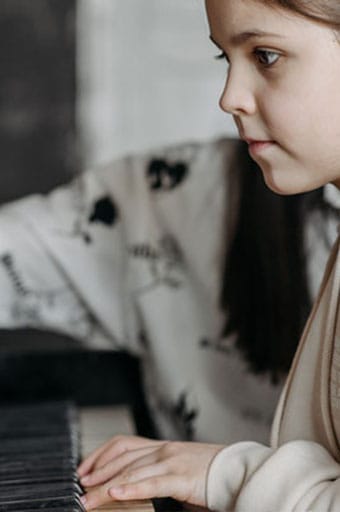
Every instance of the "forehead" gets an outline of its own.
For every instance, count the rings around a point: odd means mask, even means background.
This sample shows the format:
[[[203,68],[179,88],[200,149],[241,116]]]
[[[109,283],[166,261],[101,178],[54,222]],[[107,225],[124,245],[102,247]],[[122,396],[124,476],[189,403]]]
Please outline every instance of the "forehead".
[[[297,36],[303,33],[314,30],[318,25],[291,11],[275,5],[269,5],[259,0],[206,0],[206,7],[211,33],[216,41],[227,38],[231,40],[240,32],[263,32],[282,37]]]

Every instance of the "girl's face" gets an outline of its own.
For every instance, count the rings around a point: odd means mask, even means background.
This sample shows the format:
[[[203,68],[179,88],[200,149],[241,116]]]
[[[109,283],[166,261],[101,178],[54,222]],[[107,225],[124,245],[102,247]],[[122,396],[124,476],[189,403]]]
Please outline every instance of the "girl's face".
[[[232,114],[241,136],[249,145],[250,154],[262,169],[266,183],[273,190],[282,194],[292,194],[312,190],[332,181],[340,188],[340,43],[331,29],[285,9],[269,6],[258,0],[205,0],[212,39],[229,62],[228,75],[220,103],[222,109]]]

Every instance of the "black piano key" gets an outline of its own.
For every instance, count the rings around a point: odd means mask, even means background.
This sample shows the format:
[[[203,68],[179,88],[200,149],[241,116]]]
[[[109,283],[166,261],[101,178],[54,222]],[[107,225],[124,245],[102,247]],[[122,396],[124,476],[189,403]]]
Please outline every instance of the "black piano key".
[[[11,510],[13,511],[10,512],[41,512],[42,510],[45,512],[85,512],[83,511],[85,510],[78,505],[76,506],[61,507],[57,506],[53,508],[45,508],[47,507],[41,508],[32,508],[26,509],[28,508],[22,509],[23,508]]]
[[[27,473],[36,475],[53,474],[57,471],[61,473],[70,472],[74,471],[76,466],[72,460],[62,460],[54,458],[44,462],[40,461],[36,461],[36,463],[27,461],[19,461],[19,463],[11,463],[7,462],[0,465],[0,474],[3,479],[3,475],[27,474]]]
[[[42,510],[45,512],[85,512],[84,508],[80,507],[80,505],[69,505],[71,506],[61,507],[58,506],[51,508],[42,507],[38,508],[32,508],[26,509],[28,508],[21,509],[23,508],[11,510],[11,512],[41,512]]]
[[[0,503],[4,501],[23,496],[24,497],[51,497],[68,495],[70,497],[80,495],[82,491],[77,482],[62,481],[60,482],[45,483],[42,485],[37,485],[34,483],[18,485],[9,485],[5,487],[0,487]]]
[[[27,510],[31,510],[33,508],[37,510],[43,510],[50,509],[55,512],[55,509],[65,510],[68,506],[78,512],[86,512],[79,500],[76,498],[63,497],[65,498],[40,499],[30,500],[18,500],[6,503],[0,503],[0,512],[13,512],[19,510],[27,512]]]
[[[77,421],[76,411],[73,405],[69,403],[46,403],[48,404],[0,407],[0,512],[37,512],[41,510],[48,512],[86,512],[79,499],[83,493],[76,472],[79,455],[79,432]]]
[[[74,461],[75,457],[70,451],[66,452],[62,451],[56,452],[52,450],[48,450],[43,453],[7,453],[0,456],[0,464],[8,464],[11,462],[15,463],[35,461],[37,463],[45,463],[53,457],[56,460],[67,460]]]
[[[73,473],[70,477],[70,472],[66,472],[62,474],[58,473],[53,475],[45,475],[41,474],[37,476],[33,475],[23,475],[18,478],[6,478],[0,480],[0,488],[12,485],[39,484],[40,485],[54,483],[69,482],[71,477],[71,481],[78,484],[78,480],[77,476]]]

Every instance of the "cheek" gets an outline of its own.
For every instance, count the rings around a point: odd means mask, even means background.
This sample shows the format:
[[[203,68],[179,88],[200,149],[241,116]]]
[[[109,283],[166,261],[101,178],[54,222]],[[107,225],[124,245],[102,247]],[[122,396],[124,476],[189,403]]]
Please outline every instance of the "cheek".
[[[301,103],[289,95],[279,94],[268,96],[262,106],[260,113],[262,119],[265,124],[270,136],[280,144],[284,146],[292,146],[292,143],[296,143],[296,138],[306,133],[306,125],[308,126],[309,122],[307,119],[306,113],[301,110]]]
[[[295,100],[294,107],[295,113],[290,126],[292,133],[296,138],[295,143],[304,150],[306,158],[308,156],[316,161],[325,161],[333,160],[334,153],[339,153],[340,145],[340,88],[334,86],[334,82],[330,83],[320,83],[316,90],[307,92],[304,98],[300,98],[300,103]]]
[[[330,143],[336,144],[338,147],[340,142],[340,76],[336,87],[333,86],[328,88],[323,95],[318,94],[318,119],[315,120],[319,130],[320,137],[328,139]]]
[[[287,137],[291,136],[314,137],[321,132],[332,136],[340,134],[340,62],[326,67],[322,60],[313,66],[308,60],[308,66],[303,67],[294,65],[288,68],[286,75],[276,82],[268,85],[260,91],[260,114],[269,129],[274,131],[274,135]]]
[[[340,128],[340,68],[332,71],[325,69],[321,69],[317,76],[313,75],[295,95],[295,99],[292,99],[292,105],[295,116],[295,120],[292,125],[296,127],[300,132],[300,136],[308,138],[313,144],[319,141],[331,147],[334,143],[339,144]]]
[[[287,149],[295,153],[294,148],[300,148],[306,146],[311,150],[315,145],[319,147],[325,145],[330,149],[335,144],[340,145],[340,85],[339,88],[339,93],[332,88],[326,88],[324,93],[320,94],[321,89],[317,91],[305,90],[294,90],[294,94],[284,94],[268,95],[261,109],[261,115],[271,136]],[[334,98],[339,95],[339,101],[334,102]]]

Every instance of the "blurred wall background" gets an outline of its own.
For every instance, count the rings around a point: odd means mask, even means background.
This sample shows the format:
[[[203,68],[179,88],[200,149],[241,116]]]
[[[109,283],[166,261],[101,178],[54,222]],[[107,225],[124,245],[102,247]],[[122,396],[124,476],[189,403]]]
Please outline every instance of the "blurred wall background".
[[[79,90],[77,113],[82,152],[85,165],[108,160],[118,155],[191,139],[202,140],[224,133],[234,133],[230,119],[218,109],[217,102],[224,83],[226,64],[213,58],[219,52],[208,39],[209,32],[204,11],[204,0],[77,0],[77,67]]]
[[[218,109],[217,102],[225,76],[225,64],[213,58],[217,52],[208,38],[209,33],[202,0],[0,0],[0,203],[32,192],[45,192],[59,184],[67,181],[81,168],[98,164],[123,154],[187,140],[202,140],[226,133],[232,133],[230,119]]]
[[[69,180],[77,165],[75,115],[74,111],[75,97],[75,0],[1,0],[0,7],[0,203],[35,191],[44,192],[58,184]]]

